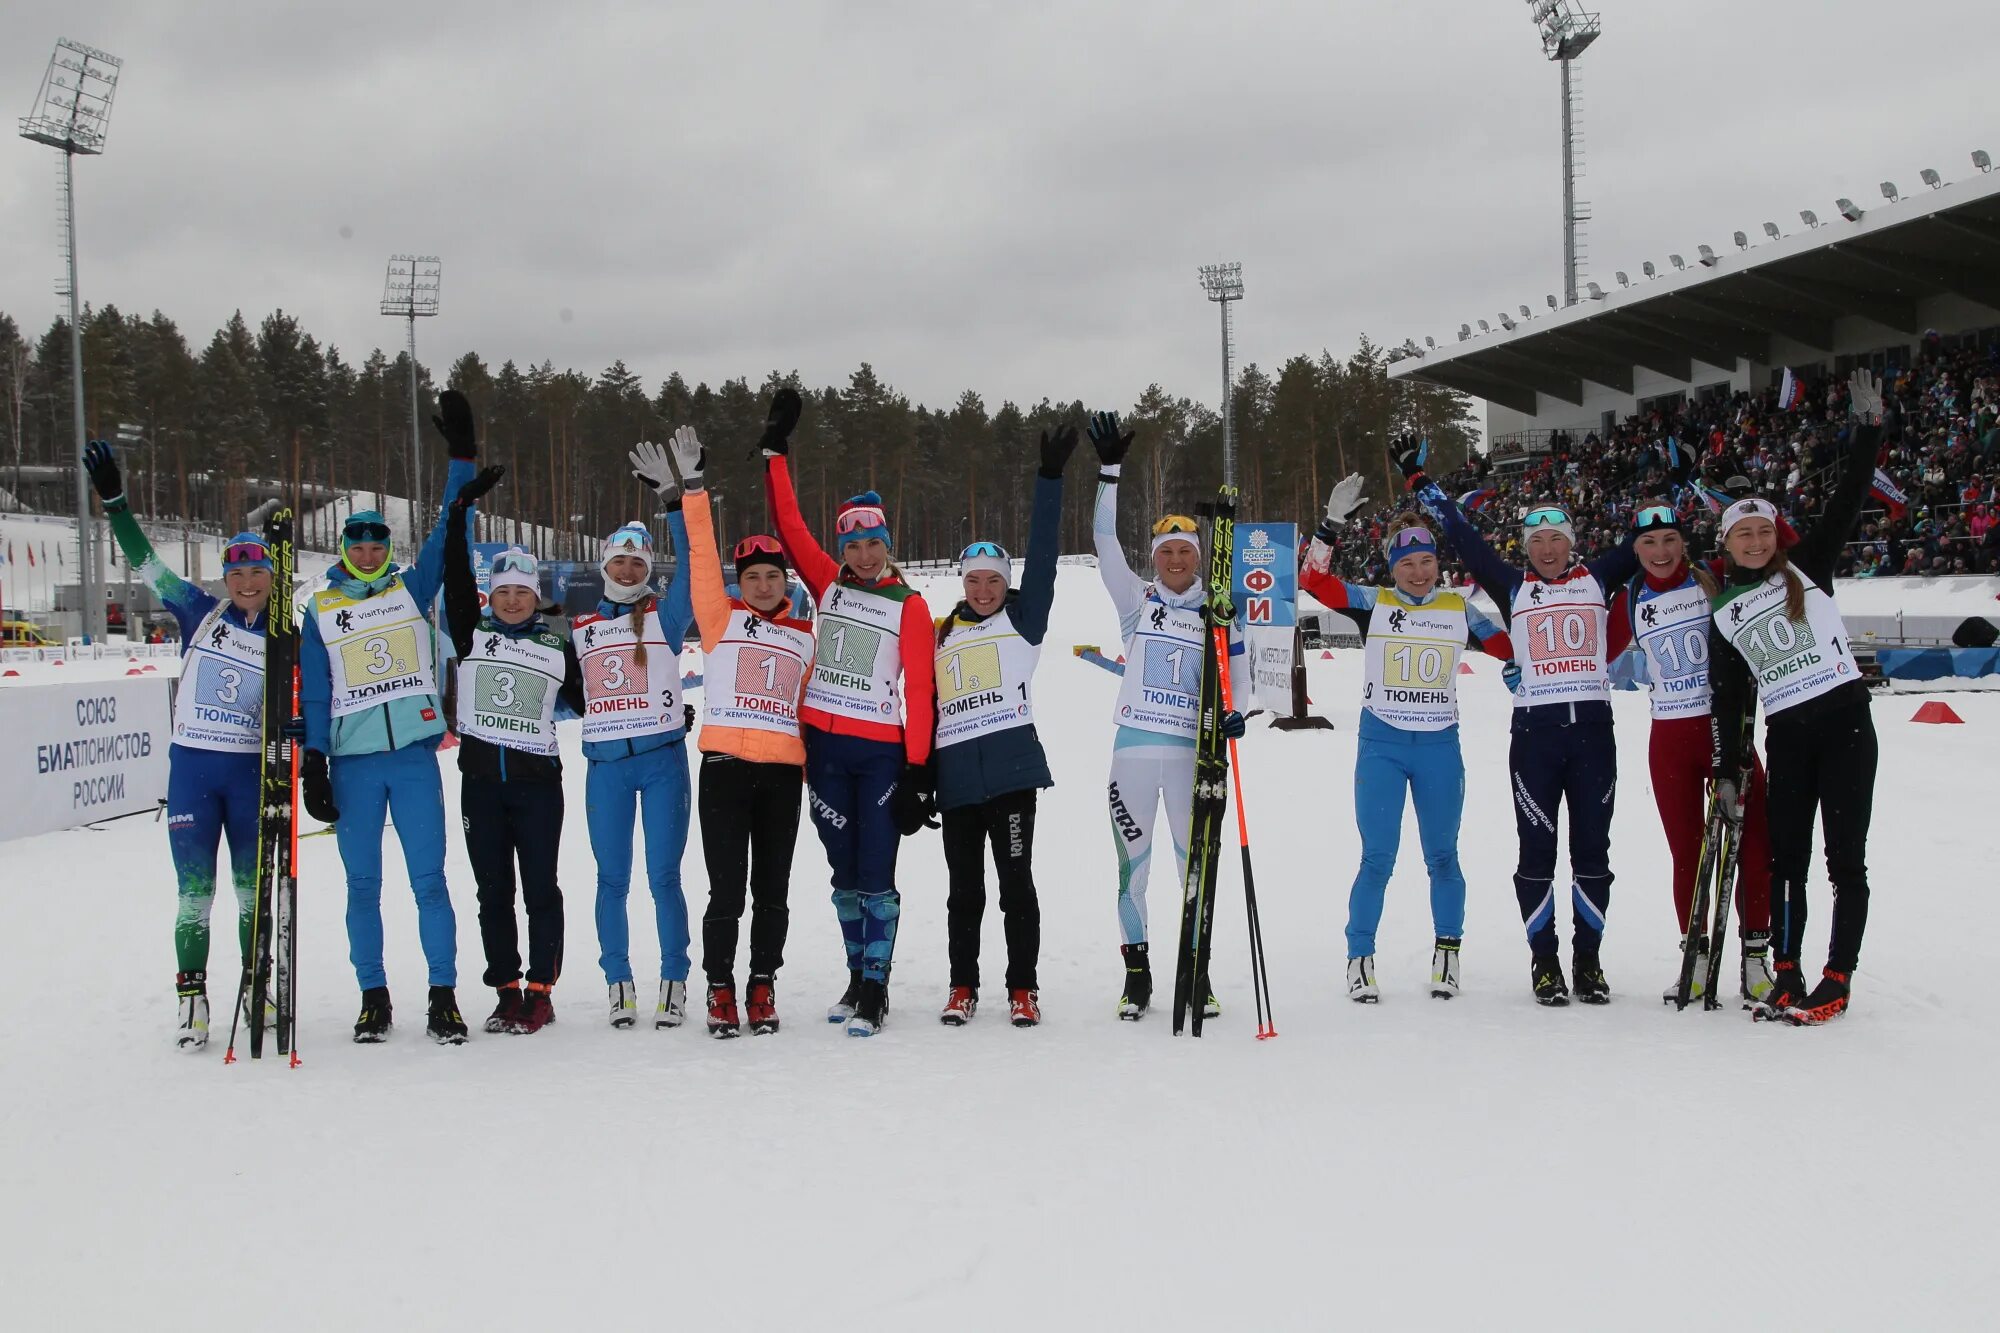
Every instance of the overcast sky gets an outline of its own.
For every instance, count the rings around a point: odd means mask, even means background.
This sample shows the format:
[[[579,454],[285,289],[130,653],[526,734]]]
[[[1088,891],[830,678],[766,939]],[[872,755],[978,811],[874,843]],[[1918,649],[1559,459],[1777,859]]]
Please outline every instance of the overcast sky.
[[[1195,283],[1199,263],[1240,259],[1249,294],[1238,310],[1241,356],[1271,365],[1296,352],[1436,336],[1560,289],[1558,74],[1543,60],[1524,0],[1317,0],[1313,3],[896,3],[182,4],[7,0],[0,56],[0,108],[24,114],[59,35],[124,59],[106,155],[77,164],[84,297],[175,317],[196,349],[231,310],[288,309],[354,360],[402,332],[375,312],[390,252],[441,255],[444,314],[419,326],[425,362],[440,367],[463,350],[596,372],[620,356],[653,387],[671,369],[708,381],[780,368],[836,384],[863,358],[905,393],[937,405],[970,386],[987,398],[1129,404],[1151,380],[1213,403],[1218,375],[1215,316]],[[1802,207],[1830,216],[1836,195],[1879,204],[1878,181],[1917,191],[1920,167],[1964,177],[1973,147],[2000,153],[2000,5],[1988,0],[1601,0],[1606,34],[1581,63],[1591,275],[1600,279],[1776,220],[1789,234]],[[37,330],[54,314],[56,154],[12,138],[0,147],[0,308]]]

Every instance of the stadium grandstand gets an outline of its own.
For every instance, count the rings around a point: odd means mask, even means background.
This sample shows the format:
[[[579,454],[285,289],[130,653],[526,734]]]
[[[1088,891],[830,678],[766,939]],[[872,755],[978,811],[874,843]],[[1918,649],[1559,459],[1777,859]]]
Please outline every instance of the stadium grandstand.
[[[2000,179],[1982,151],[1972,156],[1977,175],[1949,184],[1927,169],[1920,192],[1908,197],[1884,181],[1881,205],[1867,210],[1841,198],[1831,221],[1801,213],[1804,229],[1790,235],[1768,222],[1758,244],[1739,231],[1725,254],[1700,245],[1692,262],[1674,255],[1663,273],[1648,262],[1635,283],[1621,271],[1611,292],[1590,282],[1574,306],[1501,319],[1501,328],[1461,326],[1454,345],[1396,348],[1390,375],[1449,386],[1485,400],[1488,449],[1444,482],[1472,508],[1511,521],[1528,504],[1555,501],[1572,508],[1585,547],[1615,542],[1637,499],[1669,493],[1668,467],[1683,449],[1696,458],[1697,482],[1676,496],[1697,536],[1730,494],[1758,492],[1799,518],[1817,511],[1846,415],[1844,380],[1856,365],[1879,371],[1905,412],[1902,436],[1885,448],[1874,501],[1841,572],[1858,576],[2000,572],[1995,484],[2000,478]],[[1380,527],[1397,502],[1393,499],[1356,517],[1343,535],[1341,564],[1352,577],[1373,573]]]

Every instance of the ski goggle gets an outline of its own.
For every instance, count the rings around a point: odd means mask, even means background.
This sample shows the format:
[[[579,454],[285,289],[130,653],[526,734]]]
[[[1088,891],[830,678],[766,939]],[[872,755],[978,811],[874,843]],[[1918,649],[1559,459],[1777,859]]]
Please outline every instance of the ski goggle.
[[[853,506],[838,515],[835,522],[835,533],[842,536],[861,531],[887,528],[886,515],[879,506]]]
[[[1679,519],[1670,505],[1653,505],[1640,509],[1634,519],[1634,529],[1639,532],[1667,528],[1678,528]]]
[[[977,541],[966,547],[961,553],[960,560],[964,561],[969,559],[982,558],[996,559],[1004,561],[1011,560],[1008,554],[999,544],[989,541]]]
[[[490,568],[492,574],[515,573],[530,575],[538,574],[538,563],[532,555],[524,551],[510,550],[504,551],[493,557]]]
[[[1540,527],[1568,527],[1571,522],[1570,514],[1558,507],[1542,507],[1530,511],[1522,519],[1523,527],[1529,529]]]
[[[1194,519],[1183,515],[1171,514],[1161,518],[1152,525],[1152,532],[1154,536],[1175,535],[1190,535],[1198,533],[1198,525]]]
[[[1393,560],[1397,552],[1410,548],[1418,548],[1435,550],[1435,542],[1431,533],[1423,527],[1413,526],[1399,530],[1390,537],[1386,545],[1387,551]]]
[[[652,549],[651,535],[644,528],[629,526],[618,529],[603,541],[605,557],[617,554],[649,554]]]
[[[386,523],[371,521],[350,522],[343,527],[342,534],[344,541],[350,544],[370,543],[385,544],[390,541],[391,531]]]
[[[739,564],[747,558],[757,555],[775,556],[782,558],[783,553],[781,545],[776,538],[762,533],[742,538],[733,548],[732,559]]]
[[[223,555],[224,567],[239,565],[270,564],[272,556],[268,546],[261,542],[240,542],[228,546]]]

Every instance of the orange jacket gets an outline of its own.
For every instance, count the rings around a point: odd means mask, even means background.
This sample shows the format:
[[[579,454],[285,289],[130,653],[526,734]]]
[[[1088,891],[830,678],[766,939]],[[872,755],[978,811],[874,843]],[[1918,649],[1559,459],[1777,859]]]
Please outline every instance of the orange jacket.
[[[812,634],[813,624],[790,616],[788,598],[776,614],[763,613],[727,593],[706,489],[684,494],[683,513],[688,529],[692,602],[704,654],[711,653],[722,638],[733,612],[743,610],[786,627]],[[747,728],[722,726],[704,719],[696,739],[701,752],[727,754],[752,762],[803,765],[805,761],[803,738],[796,728],[789,735]]]

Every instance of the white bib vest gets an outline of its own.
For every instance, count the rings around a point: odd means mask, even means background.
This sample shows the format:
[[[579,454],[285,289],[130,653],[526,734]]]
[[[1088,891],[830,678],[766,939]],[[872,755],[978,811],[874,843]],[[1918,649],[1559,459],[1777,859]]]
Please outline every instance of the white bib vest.
[[[1592,574],[1585,572],[1562,583],[1547,583],[1535,578],[1525,579],[1512,598],[1510,632],[1522,674],[1522,685],[1514,694],[1514,706],[1520,708],[1556,703],[1610,700],[1611,684],[1605,659],[1607,618],[1603,588]]]
[[[573,624],[573,640],[582,672],[587,707],[582,728],[585,743],[682,732],[685,726],[680,697],[679,645],[668,645],[656,610],[650,609],[644,615],[644,664],[634,659],[641,631],[635,628],[636,611],[609,620],[593,613],[578,617]]]
[[[1463,595],[1440,590],[1430,602],[1420,605],[1409,602],[1394,588],[1381,588],[1369,620],[1365,663],[1364,708],[1382,721],[1405,731],[1440,731],[1458,722],[1456,695],[1457,664],[1469,631]]]
[[[399,574],[381,594],[358,601],[332,589],[315,594],[315,610],[331,668],[331,715],[337,718],[403,697],[437,694],[431,628]]]
[[[534,755],[553,756],[559,753],[554,715],[565,672],[565,659],[560,640],[551,634],[512,636],[482,627],[475,634],[471,652],[460,661],[455,714],[459,733]]]
[[[1204,657],[1211,649],[1204,635],[1202,607],[1176,608],[1163,603],[1149,584],[1137,625],[1125,646],[1126,667],[1117,701],[1117,722],[1122,726],[1191,739],[1197,735],[1200,686]]]
[[[814,636],[810,630],[779,625],[748,610],[732,609],[722,637],[704,659],[703,706],[705,720],[723,726],[794,736],[799,735],[798,706],[805,673],[814,651]]]
[[[1682,584],[1665,591],[1656,591],[1642,582],[1630,605],[1634,639],[1646,657],[1650,682],[1652,716],[1661,719],[1708,715],[1712,696],[1709,672],[1709,635],[1711,620],[1708,596],[1690,575]]]
[[[226,603],[214,607],[191,636],[176,701],[172,737],[173,743],[193,748],[230,752],[254,752],[260,748],[266,643],[263,635],[249,632],[225,618]]]
[[[1805,586],[1805,623],[1791,621],[1785,614],[1785,580],[1780,573],[1717,604],[1714,614],[1722,633],[1747,661],[1767,716],[1826,693],[1861,677],[1849,647],[1844,624],[1833,600],[1808,577],[1794,570]]]
[[[814,667],[803,698],[807,706],[834,716],[892,726],[900,725],[900,653],[901,601],[837,582],[830,584],[820,599]]]
[[[937,710],[936,744],[941,747],[1000,731],[1030,725],[1033,720],[1032,681],[1041,650],[1023,638],[1004,609],[975,625],[952,624],[936,649],[935,668]]]

